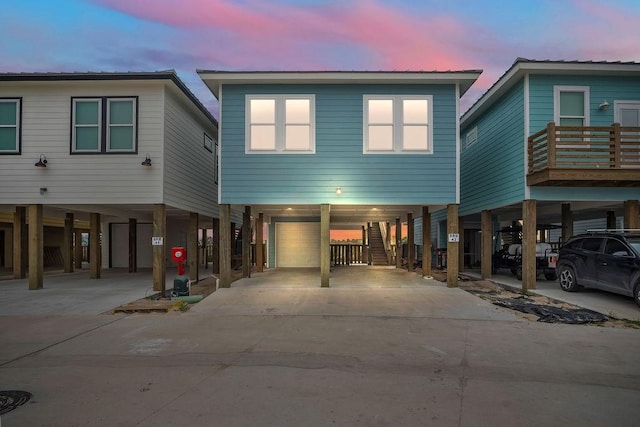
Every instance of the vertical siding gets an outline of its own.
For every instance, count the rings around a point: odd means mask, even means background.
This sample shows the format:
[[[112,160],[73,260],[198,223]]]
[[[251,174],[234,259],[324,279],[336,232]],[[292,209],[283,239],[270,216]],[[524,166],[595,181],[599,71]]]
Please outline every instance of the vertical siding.
[[[640,77],[602,76],[585,76],[531,75],[530,80],[530,131],[534,133],[545,128],[548,123],[554,120],[553,88],[558,85],[567,86],[584,86],[589,87],[589,114],[591,126],[610,126],[614,120],[614,100],[640,100]],[[638,198],[638,190],[633,188],[602,187],[594,188],[558,187],[539,187],[531,187],[531,198],[541,200],[574,201],[604,200],[611,201],[620,201]],[[603,111],[599,109],[600,103],[606,99],[610,105],[608,109]]]
[[[461,156],[461,196],[460,215],[462,216],[506,205],[523,200],[525,188],[524,157],[524,86],[521,80],[496,102],[476,121],[464,124],[461,130],[462,151]],[[477,125],[478,138],[476,143],[468,148],[464,147],[465,135]]]
[[[222,169],[222,202],[234,204],[318,204],[322,203],[341,204],[415,204],[454,203],[456,191],[456,99],[454,85],[407,86],[401,85],[277,85],[267,86],[229,85],[224,87],[221,116],[222,126],[221,146],[224,165]],[[288,94],[315,94],[316,106],[316,153],[312,155],[245,154],[245,95],[261,93]],[[363,94],[433,94],[433,129],[434,155],[363,155],[363,98]],[[342,196],[335,196],[335,186],[342,186]]]
[[[54,82],[0,82],[0,97],[22,97],[22,155],[0,155],[0,180],[2,187],[0,194],[0,204],[27,204],[34,203],[57,204],[112,204],[157,203],[161,201],[161,142],[163,138],[162,85],[156,82],[96,81],[68,82],[58,81]],[[71,97],[78,96],[138,96],[138,154],[70,154],[71,132]],[[47,168],[35,168],[34,164],[41,154],[45,154],[48,161]],[[147,152],[154,161],[154,168],[145,168],[140,165]],[[39,191],[40,186],[49,190],[42,196]]]
[[[200,112],[189,105],[189,101],[184,98],[181,93],[169,89],[165,90],[165,121],[164,168],[163,191],[165,203],[174,207],[212,217],[218,217],[217,192],[217,186],[214,179],[214,155],[204,147],[204,136],[205,132],[213,139],[217,138],[217,131],[214,125]]]

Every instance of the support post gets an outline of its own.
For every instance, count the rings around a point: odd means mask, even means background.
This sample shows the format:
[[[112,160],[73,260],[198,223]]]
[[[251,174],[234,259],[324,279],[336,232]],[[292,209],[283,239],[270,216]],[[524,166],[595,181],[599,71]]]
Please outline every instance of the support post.
[[[215,275],[220,273],[220,218],[212,218],[212,271]]]
[[[207,242],[208,238],[207,233],[208,235],[208,231],[205,227],[202,230],[202,259],[204,266],[205,270],[208,269],[208,247]]]
[[[609,229],[615,229],[617,228],[616,223],[616,216],[615,211],[607,211],[606,214],[606,228]]]
[[[152,252],[153,280],[153,290],[159,292],[164,298],[166,291],[166,206],[163,204],[155,204],[153,212],[153,235],[158,241],[163,240],[160,245],[157,244],[152,246],[153,254]]]
[[[561,206],[561,220],[562,230],[561,235],[562,243],[567,242],[569,238],[573,237],[573,218],[571,209],[571,205],[568,203],[562,203]]]
[[[100,213],[90,213],[90,227],[89,234],[90,256],[90,279],[100,279],[101,275],[101,259],[100,236]]]
[[[188,235],[188,245],[187,254],[189,270],[188,274],[190,281],[199,281],[199,265],[198,236],[198,227],[199,217],[198,213],[190,212],[190,223]]]
[[[432,259],[431,254],[432,250],[431,239],[431,216],[428,206],[422,206],[422,239],[423,243],[422,266],[422,273],[423,277],[431,276],[432,268]]]
[[[137,219],[133,218],[129,218],[129,273],[133,273],[137,272]]]
[[[447,238],[447,287],[458,287],[459,259],[459,242],[452,242],[450,238]],[[451,204],[447,206],[447,231],[449,235],[455,234],[459,234],[458,227],[459,223],[458,218],[458,204]]]
[[[258,216],[256,227],[256,256],[257,272],[264,272],[264,238],[263,234],[264,226],[264,215],[261,211]]]
[[[459,245],[458,243],[459,251],[459,272],[464,271],[465,263],[464,264],[465,256],[465,241],[464,236],[465,232],[464,227],[464,217],[459,217],[458,221]]]
[[[523,219],[522,257],[522,290],[525,291],[536,289],[536,223],[537,219],[536,204],[536,200],[524,200],[522,209]]]
[[[75,238],[74,253],[74,257],[75,269],[79,270],[82,269],[83,251],[82,229],[75,229]]]
[[[410,272],[414,271],[415,254],[414,237],[414,224],[413,217],[412,213],[408,213],[407,216],[408,231],[407,232],[407,244],[408,248],[407,257],[407,270]]]
[[[231,253],[232,249],[231,247],[232,235],[231,212],[229,204],[221,204],[219,207],[220,216],[219,225],[220,230],[219,234],[219,270],[220,282],[219,284],[221,288],[229,288],[231,284]]]
[[[320,240],[321,244],[320,249],[321,281],[321,287],[330,287],[330,204],[321,204],[321,233]]]
[[[367,243],[368,245],[367,238],[367,227],[363,226],[362,227],[362,243],[363,247],[362,260],[363,263],[368,263],[368,250]]]
[[[29,271],[28,280],[29,290],[33,290],[42,289],[43,285],[43,204],[35,204],[28,207],[28,217],[29,223],[28,227],[29,243],[28,247],[29,257]]]
[[[402,266],[402,226],[400,218],[396,218],[395,236],[396,242],[396,268],[400,269]]]
[[[640,228],[639,223],[640,222],[639,217],[640,213],[639,202],[638,200],[628,200],[624,202],[624,228],[629,229],[636,229]]]
[[[251,227],[251,207],[246,205],[243,216],[242,231],[242,274],[244,278],[249,278],[251,270],[251,242],[252,238]]]
[[[64,228],[64,232],[62,250],[64,269],[64,273],[70,273],[74,271],[73,260],[73,240],[74,218],[74,213],[66,213],[65,217]]]
[[[482,279],[487,279],[492,277],[493,257],[493,231],[492,212],[489,210],[485,210],[481,212],[481,240],[482,238],[481,247],[481,275]]]
[[[26,216],[26,208],[22,206],[17,206],[13,219],[13,275],[14,279],[24,279],[26,276],[26,272],[27,258],[25,254],[27,247]]]

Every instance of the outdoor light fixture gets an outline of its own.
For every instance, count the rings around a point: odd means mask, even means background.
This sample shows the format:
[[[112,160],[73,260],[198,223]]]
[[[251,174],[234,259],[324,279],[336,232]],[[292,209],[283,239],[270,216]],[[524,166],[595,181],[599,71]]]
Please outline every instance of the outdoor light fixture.
[[[338,195],[342,194],[342,190],[341,187],[336,187],[335,193],[337,194],[335,195]]]
[[[45,187],[41,187],[39,190],[40,194],[43,195],[49,190]]]
[[[605,100],[599,105],[599,109],[603,111],[608,109],[609,105],[609,103]]]
[[[141,162],[142,167],[143,166],[150,167],[152,165],[150,157],[148,153],[147,152],[145,160]]]
[[[36,167],[45,168],[47,167],[47,163],[48,163],[45,155],[43,154],[41,154],[38,161],[35,164]]]

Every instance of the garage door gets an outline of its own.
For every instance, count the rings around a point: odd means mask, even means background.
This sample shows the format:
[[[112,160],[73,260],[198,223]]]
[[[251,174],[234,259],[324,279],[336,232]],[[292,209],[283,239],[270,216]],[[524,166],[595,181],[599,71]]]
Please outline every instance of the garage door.
[[[289,223],[276,223],[276,267],[320,267],[320,223],[308,222],[293,222]]]

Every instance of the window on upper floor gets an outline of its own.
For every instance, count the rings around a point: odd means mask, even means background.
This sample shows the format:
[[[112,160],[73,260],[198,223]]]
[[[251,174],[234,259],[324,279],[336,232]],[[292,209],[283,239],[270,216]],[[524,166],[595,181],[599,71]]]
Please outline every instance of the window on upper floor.
[[[94,98],[72,98],[72,131],[71,152],[76,154],[89,153],[137,153],[137,97],[96,97]]]
[[[477,141],[478,137],[477,127],[478,126],[474,127],[468,132],[467,133],[465,137],[465,149],[466,149],[474,145]]]
[[[209,152],[213,152],[213,148],[214,144],[213,140],[210,136],[205,133],[204,136],[204,140],[203,144],[204,148],[208,150]]]
[[[0,154],[20,154],[21,150],[21,98],[0,98]]]
[[[589,87],[577,86],[554,86],[554,120],[557,125],[562,126],[589,126]]]
[[[428,95],[413,96],[409,95],[365,95],[363,109],[364,137],[363,150],[364,154],[403,154],[412,153],[429,154],[433,152],[432,145],[432,96]]]
[[[278,153],[311,154],[315,153],[315,95],[246,95],[246,138],[245,149],[246,153]]]

